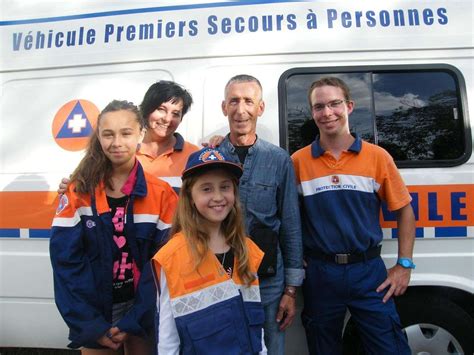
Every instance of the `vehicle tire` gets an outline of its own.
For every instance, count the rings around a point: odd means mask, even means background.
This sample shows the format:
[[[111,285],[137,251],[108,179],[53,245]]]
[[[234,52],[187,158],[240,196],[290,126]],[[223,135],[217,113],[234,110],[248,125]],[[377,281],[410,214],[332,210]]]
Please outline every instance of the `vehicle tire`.
[[[473,317],[456,304],[448,299],[436,296],[431,296],[427,295],[418,297],[411,295],[397,299],[397,307],[400,317],[402,326],[407,336],[409,344],[413,354],[429,354],[433,355],[440,354],[474,354],[474,338],[473,333],[474,325],[474,321]]]

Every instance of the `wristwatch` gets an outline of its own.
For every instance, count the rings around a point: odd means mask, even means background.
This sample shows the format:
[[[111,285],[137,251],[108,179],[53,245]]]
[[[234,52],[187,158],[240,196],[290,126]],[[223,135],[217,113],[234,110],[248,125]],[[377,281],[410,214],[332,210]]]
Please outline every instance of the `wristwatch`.
[[[284,294],[292,298],[296,298],[296,287],[292,286],[286,286],[284,290]]]
[[[401,257],[403,258],[398,258],[397,263],[399,265],[403,267],[404,268],[411,269],[415,269],[416,265],[413,262],[411,258],[407,258]]]

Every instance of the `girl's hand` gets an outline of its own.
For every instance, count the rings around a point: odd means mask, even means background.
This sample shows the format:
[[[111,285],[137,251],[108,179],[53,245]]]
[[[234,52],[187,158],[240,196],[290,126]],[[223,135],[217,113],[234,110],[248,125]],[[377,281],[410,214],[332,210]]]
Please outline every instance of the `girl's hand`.
[[[115,328],[111,328],[108,332],[98,339],[97,342],[98,343],[101,345],[116,351],[117,350],[122,346],[122,342],[117,342],[112,339],[112,335],[111,331]]]
[[[110,339],[116,343],[122,343],[126,341],[128,337],[128,333],[121,331],[118,327],[114,327],[109,330]]]

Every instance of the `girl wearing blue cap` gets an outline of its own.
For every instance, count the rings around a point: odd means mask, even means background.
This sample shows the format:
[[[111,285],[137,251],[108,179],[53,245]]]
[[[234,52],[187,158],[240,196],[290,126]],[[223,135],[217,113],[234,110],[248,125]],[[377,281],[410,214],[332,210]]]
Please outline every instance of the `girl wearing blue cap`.
[[[159,354],[265,354],[266,350],[263,340],[264,311],[261,305],[257,273],[263,254],[251,240],[246,237],[238,195],[238,180],[243,173],[240,166],[227,160],[221,152],[215,149],[205,148],[190,155],[182,177],[182,185],[177,211],[175,215],[170,240],[153,258],[155,272],[159,287],[158,305],[159,321],[157,338]]]

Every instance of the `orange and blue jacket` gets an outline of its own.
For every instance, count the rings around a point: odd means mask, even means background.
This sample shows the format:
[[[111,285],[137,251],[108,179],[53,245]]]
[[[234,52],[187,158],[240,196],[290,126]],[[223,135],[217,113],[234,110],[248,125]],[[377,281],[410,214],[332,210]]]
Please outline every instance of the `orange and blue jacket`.
[[[99,347],[96,341],[110,329],[112,318],[113,251],[116,246],[113,240],[113,223],[105,192],[104,184],[100,184],[93,195],[78,194],[74,190],[74,184],[70,185],[66,193],[62,196],[53,222],[50,243],[50,252],[54,277],[55,301],[62,316],[69,328],[70,347],[75,348],[82,346],[93,348]],[[129,197],[125,225],[127,238],[135,264],[141,273],[132,308],[117,325],[122,331],[143,336],[149,333],[153,333],[156,289],[149,261],[167,237],[178,197],[168,184],[144,172],[142,167],[138,163],[135,183]]]
[[[256,354],[265,349],[262,341],[264,314],[260,299],[258,279],[256,279],[247,287],[235,271],[231,277],[227,274],[214,254],[210,250],[196,269],[185,235],[178,232],[153,258],[154,271],[159,283],[158,318],[158,353],[170,355],[177,354],[204,354],[208,355],[219,354]],[[256,274],[264,253],[248,238],[246,238],[251,271]],[[237,260],[234,259],[234,271],[237,270]]]

